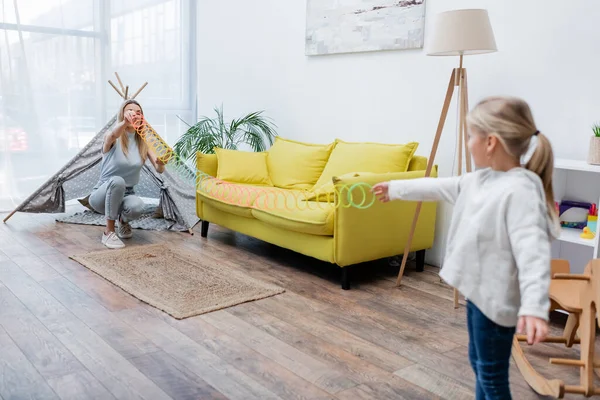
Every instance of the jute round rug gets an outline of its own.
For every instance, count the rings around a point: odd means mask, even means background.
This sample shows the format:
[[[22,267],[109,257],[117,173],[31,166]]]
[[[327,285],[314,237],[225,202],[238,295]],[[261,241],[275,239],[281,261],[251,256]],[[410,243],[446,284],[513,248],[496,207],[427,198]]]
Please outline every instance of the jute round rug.
[[[137,298],[179,319],[185,318],[280,294],[286,291],[279,287],[250,277],[242,272],[209,259],[204,259],[192,250],[182,246],[161,244],[130,247],[117,250],[107,250],[78,255],[71,258]]]

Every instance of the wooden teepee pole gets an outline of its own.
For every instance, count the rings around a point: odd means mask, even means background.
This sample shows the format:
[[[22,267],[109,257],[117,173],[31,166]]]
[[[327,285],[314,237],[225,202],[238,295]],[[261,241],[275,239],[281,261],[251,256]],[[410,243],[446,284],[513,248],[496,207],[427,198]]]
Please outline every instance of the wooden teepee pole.
[[[124,99],[125,99],[125,95],[115,86],[111,80],[108,80],[108,82],[119,95],[121,97]]]
[[[145,82],[131,98],[131,99],[135,99],[139,94],[146,86],[148,83],[149,82]]]

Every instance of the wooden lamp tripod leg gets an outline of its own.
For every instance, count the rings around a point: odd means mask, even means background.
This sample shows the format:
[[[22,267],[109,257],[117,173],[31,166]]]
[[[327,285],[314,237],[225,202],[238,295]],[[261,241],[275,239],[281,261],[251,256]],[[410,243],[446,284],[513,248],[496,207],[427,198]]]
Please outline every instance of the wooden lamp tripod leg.
[[[433,165],[439,142],[453,94],[455,85],[459,87],[459,120],[458,141],[459,145],[458,150],[458,176],[462,175],[463,167],[463,152],[464,150],[465,167],[467,173],[472,172],[472,164],[471,155],[468,146],[468,141],[466,117],[469,108],[468,103],[468,89],[466,69],[462,68],[462,56],[461,59],[460,68],[453,70],[450,80],[431,153],[429,157],[425,177],[430,176],[431,170]],[[403,256],[403,258],[396,283],[396,286],[400,286],[401,281],[406,265],[408,255],[420,213],[422,203],[420,201],[417,205],[410,232]],[[457,289],[454,289],[454,308],[458,308],[459,304],[459,294]]]
[[[429,177],[433,166],[435,157],[445,122],[456,84],[457,71],[455,68],[450,77],[445,99],[439,121],[431,152],[429,157],[425,175],[425,177]],[[411,246],[422,204],[422,202],[418,202],[417,204],[410,231],[405,248],[399,273],[396,282],[396,287],[400,286],[401,281],[404,271]]]
[[[466,116],[469,110],[468,101],[468,95],[467,74],[466,69],[462,68],[460,69],[459,92],[460,109],[459,113],[460,117],[459,136],[463,139],[464,143],[465,156],[466,172],[468,173],[472,172],[472,163],[470,151],[468,147],[468,140]],[[454,288],[453,293],[454,307],[455,309],[459,307],[459,295],[458,290]],[[459,165],[458,176],[462,175],[462,155],[459,149]]]

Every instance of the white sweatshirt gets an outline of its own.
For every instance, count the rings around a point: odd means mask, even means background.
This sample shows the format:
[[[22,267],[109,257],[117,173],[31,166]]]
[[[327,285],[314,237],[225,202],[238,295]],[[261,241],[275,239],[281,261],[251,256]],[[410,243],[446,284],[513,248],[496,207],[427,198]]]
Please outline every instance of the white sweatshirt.
[[[560,228],[548,217],[544,191],[541,180],[537,174],[523,168],[516,168],[507,172],[497,171],[487,168],[458,177],[446,178],[428,178],[390,181],[389,193],[391,200],[428,201],[444,200],[454,205],[445,259],[439,276],[449,284],[456,288],[475,305],[490,319],[499,325],[509,327],[516,326],[519,316],[533,316],[548,320],[550,303],[549,296],[551,252],[550,245],[552,237],[558,237]]]

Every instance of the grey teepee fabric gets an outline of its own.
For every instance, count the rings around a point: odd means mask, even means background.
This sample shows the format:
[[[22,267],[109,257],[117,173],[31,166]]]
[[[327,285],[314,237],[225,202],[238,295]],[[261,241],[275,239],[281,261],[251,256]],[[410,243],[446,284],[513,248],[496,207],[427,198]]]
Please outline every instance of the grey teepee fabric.
[[[16,212],[37,213],[64,213],[66,202],[75,199],[87,198],[100,176],[101,146],[104,135],[116,123],[116,114],[81,151],[38,189],[16,208]],[[196,214],[195,205],[195,187],[194,183],[180,177],[177,169],[171,168],[168,164],[163,174],[158,174],[154,169],[151,163],[147,161],[142,170],[139,183],[135,188],[136,195],[147,198],[159,199],[159,206],[155,213],[172,222],[169,229],[178,230],[189,230],[200,221]],[[63,218],[63,222],[69,221]]]

